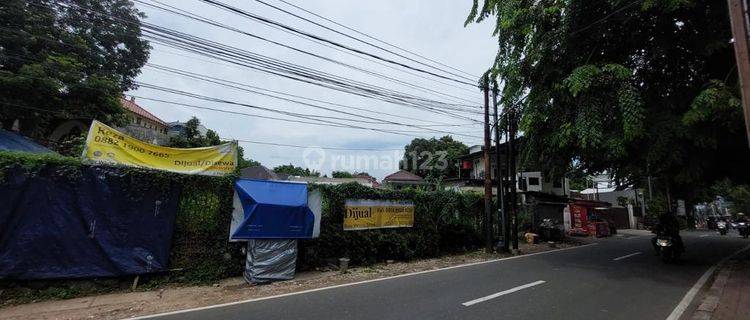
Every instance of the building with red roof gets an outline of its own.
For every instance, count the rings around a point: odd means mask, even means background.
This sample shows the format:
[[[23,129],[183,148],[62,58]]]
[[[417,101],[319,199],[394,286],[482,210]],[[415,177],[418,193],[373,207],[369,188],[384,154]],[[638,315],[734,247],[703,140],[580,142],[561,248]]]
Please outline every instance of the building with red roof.
[[[167,123],[139,105],[135,101],[135,97],[127,98],[123,97],[120,99],[123,107],[128,113],[131,119],[129,124],[121,129],[132,136],[140,140],[154,144],[162,145],[168,142],[167,132],[169,127]]]

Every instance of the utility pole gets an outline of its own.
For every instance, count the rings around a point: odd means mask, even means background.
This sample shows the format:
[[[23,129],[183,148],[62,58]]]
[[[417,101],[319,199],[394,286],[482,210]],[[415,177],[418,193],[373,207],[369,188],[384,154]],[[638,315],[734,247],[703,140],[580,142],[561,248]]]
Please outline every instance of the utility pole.
[[[499,89],[496,82],[493,82],[493,99],[494,115],[496,148],[495,153],[496,177],[497,201],[498,205],[499,227],[503,241],[502,251],[509,252],[509,220],[505,209],[504,188],[504,170],[502,170],[501,151],[500,144],[501,138],[499,121],[498,104],[497,98]]]
[[[746,132],[749,145],[750,147],[750,56],[748,42],[747,9],[744,4],[745,0],[728,0],[729,14],[731,23],[731,27],[734,40],[734,48],[737,67],[740,84],[740,88],[744,112],[744,116],[746,124]]]
[[[513,250],[517,252],[518,248],[518,237],[517,192],[516,177],[517,173],[516,162],[517,154],[515,145],[516,129],[517,121],[515,113],[515,106],[511,106],[507,112],[509,126],[508,135],[508,142],[509,172],[510,181],[509,204],[509,208],[512,214],[512,219],[511,236],[513,244]]]
[[[489,154],[490,150],[490,135],[489,112],[489,84],[488,78],[486,75],[483,82],[484,100],[484,150],[483,154],[484,158],[484,184],[485,194],[484,198],[485,212],[484,220],[485,250],[488,253],[492,253],[492,194],[491,171],[490,158]]]

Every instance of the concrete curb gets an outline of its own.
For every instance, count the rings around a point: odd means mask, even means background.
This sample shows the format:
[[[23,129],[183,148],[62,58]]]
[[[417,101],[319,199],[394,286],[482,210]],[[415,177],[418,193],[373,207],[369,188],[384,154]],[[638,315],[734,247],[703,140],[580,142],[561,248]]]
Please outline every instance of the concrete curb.
[[[720,299],[731,273],[731,267],[735,264],[731,261],[722,266],[715,278],[710,288],[695,312],[690,319],[693,320],[710,320],[713,316],[715,311],[718,306]]]

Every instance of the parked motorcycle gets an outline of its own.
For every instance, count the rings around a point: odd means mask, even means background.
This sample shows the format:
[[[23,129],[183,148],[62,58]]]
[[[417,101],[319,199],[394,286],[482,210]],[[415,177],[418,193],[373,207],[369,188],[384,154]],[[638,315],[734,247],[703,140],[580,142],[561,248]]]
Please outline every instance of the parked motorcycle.
[[[728,230],[728,227],[726,222],[724,221],[718,221],[717,224],[717,228],[720,234],[722,235],[726,235]]]
[[[658,252],[662,259],[665,263],[669,263],[675,261],[679,258],[681,252],[675,245],[674,238],[667,236],[658,236],[656,241],[656,245]]]
[[[737,225],[737,229],[739,234],[744,238],[748,238],[750,235],[750,227],[747,222],[738,222]]]

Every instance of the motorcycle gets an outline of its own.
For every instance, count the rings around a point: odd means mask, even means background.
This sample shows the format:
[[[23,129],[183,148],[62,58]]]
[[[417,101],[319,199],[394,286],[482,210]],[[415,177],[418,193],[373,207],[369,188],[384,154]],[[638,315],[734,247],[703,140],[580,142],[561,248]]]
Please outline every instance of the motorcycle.
[[[679,258],[680,254],[680,250],[675,246],[674,239],[668,236],[658,236],[656,242],[656,246],[659,254],[664,262],[667,263],[675,261]]]
[[[737,225],[737,229],[739,234],[744,238],[748,238],[750,235],[750,227],[747,222],[738,222]]]
[[[724,221],[718,221],[717,224],[717,228],[720,234],[722,235],[726,235],[728,230],[727,225],[728,224]]]

